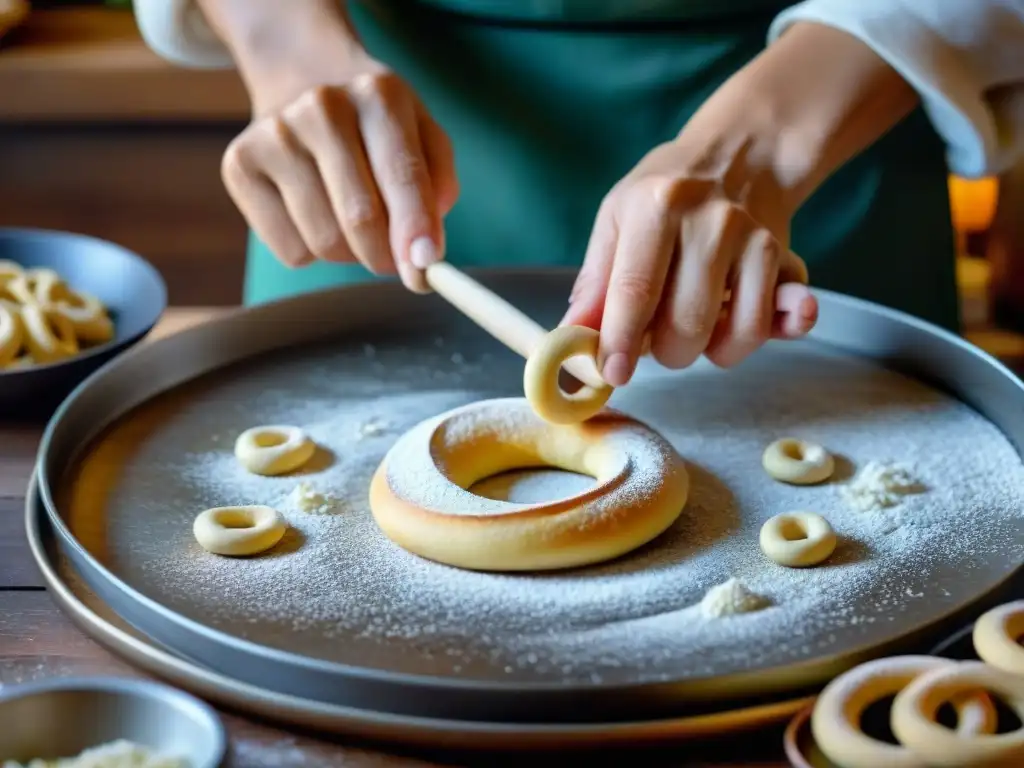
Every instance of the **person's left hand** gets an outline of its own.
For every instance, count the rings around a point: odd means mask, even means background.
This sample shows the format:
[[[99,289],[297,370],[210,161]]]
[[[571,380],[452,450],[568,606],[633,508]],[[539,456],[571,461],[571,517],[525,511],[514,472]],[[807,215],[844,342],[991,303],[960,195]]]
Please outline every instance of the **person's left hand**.
[[[655,148],[608,193],[600,207],[585,258],[570,299],[571,306],[562,323],[588,326],[601,331],[598,365],[606,381],[615,387],[626,384],[634,372],[646,335],[650,334],[651,354],[664,366],[676,369],[689,366],[702,354],[721,367],[735,366],[771,338],[792,339],[806,335],[817,319],[818,305],[806,284],[809,278],[804,262],[789,250],[789,224],[793,213],[786,194],[770,168],[756,158],[751,142],[704,137],[688,129],[678,139]]]

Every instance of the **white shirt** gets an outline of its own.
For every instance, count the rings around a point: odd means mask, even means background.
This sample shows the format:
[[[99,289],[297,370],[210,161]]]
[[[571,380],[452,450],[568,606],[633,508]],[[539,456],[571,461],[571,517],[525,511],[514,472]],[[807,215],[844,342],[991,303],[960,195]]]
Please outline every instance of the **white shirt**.
[[[888,63],[917,91],[930,121],[947,146],[948,167],[955,174],[970,178],[999,173],[1024,159],[1024,0],[805,0],[783,11],[772,23],[768,36],[769,44],[797,21],[810,21],[840,29],[858,38]],[[182,66],[220,68],[233,66],[229,55],[209,27],[193,0],[135,0],[135,14],[144,40],[160,56]]]

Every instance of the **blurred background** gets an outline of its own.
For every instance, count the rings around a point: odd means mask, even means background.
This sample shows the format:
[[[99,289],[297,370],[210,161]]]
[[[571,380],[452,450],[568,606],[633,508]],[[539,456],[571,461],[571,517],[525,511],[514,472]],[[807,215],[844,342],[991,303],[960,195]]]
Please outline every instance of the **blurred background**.
[[[0,0],[0,226],[31,226],[76,231],[115,241],[143,255],[162,271],[174,306],[224,306],[240,302],[246,226],[222,187],[219,172],[222,151],[248,119],[247,97],[235,73],[183,70],[164,63],[147,49],[136,31],[129,0],[95,0],[91,2]],[[963,317],[969,333],[995,333],[995,327],[1024,329],[1024,165],[1000,177],[975,181],[950,178],[950,196],[959,243]]]

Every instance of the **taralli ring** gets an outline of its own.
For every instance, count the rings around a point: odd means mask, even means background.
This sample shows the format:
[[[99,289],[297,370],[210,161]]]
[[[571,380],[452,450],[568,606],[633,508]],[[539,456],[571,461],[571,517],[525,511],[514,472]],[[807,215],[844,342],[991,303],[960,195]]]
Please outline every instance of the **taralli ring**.
[[[370,508],[379,528],[396,544],[421,557],[461,568],[488,571],[531,571],[570,568],[612,559],[637,548],[659,536],[680,516],[688,497],[689,477],[683,460],[666,440],[644,424],[610,409],[581,424],[557,425],[542,420],[522,397],[476,402],[426,420],[401,436],[382,461],[370,484]],[[478,481],[510,470],[545,466],[588,475],[597,481],[593,487],[563,499],[529,504],[494,500],[468,491]]]
[[[248,556],[268,550],[280,542],[288,526],[282,517],[274,508],[258,505],[254,506],[222,507],[205,510],[196,517],[193,526],[193,533],[198,543],[206,550],[214,554],[229,556]]]
[[[823,447],[817,444],[791,438],[785,438],[774,441],[766,448],[762,457],[763,467],[773,478],[782,482],[799,485],[808,485],[822,482],[830,477],[834,470],[834,460],[831,454]]]
[[[563,326],[552,330],[527,358],[524,373],[524,392],[535,413],[546,421],[555,424],[573,424],[583,422],[600,412],[611,396],[613,388],[609,386],[598,388],[586,385],[571,396],[559,387],[559,372],[563,363],[570,358],[579,355],[597,356],[599,345],[599,334],[595,330],[579,326]]]
[[[918,755],[925,765],[964,768],[976,766],[1009,768],[1024,765],[1024,728],[997,735],[991,729],[974,735],[951,731],[934,719],[942,705],[966,694],[982,691],[998,694],[1019,719],[1024,720],[1024,677],[1011,674],[981,662],[971,661],[932,670],[914,680],[896,696],[892,706],[891,723],[893,733],[901,743]]]
[[[791,567],[804,567],[816,565],[829,557],[835,549],[837,542],[836,534],[829,523],[820,515],[807,511],[797,511],[775,515],[765,522],[761,529],[759,541],[763,553],[779,565]]]
[[[1021,644],[1021,639],[1024,635],[1024,599],[1002,605],[988,611],[976,621],[973,632],[973,645],[978,656],[989,665],[1013,674],[1024,675],[1024,648]]]
[[[279,475],[294,471],[306,463],[315,453],[316,445],[310,440],[302,429],[293,426],[274,425],[256,427],[246,430],[237,438],[234,450],[237,460],[249,471],[255,474],[268,476]]]
[[[838,677],[825,687],[815,703],[811,719],[812,734],[819,748],[832,762],[845,768],[927,768],[928,764],[909,744],[893,745],[866,735],[860,728],[861,717],[869,705],[901,691],[925,673],[956,668],[954,662],[931,656],[903,656],[881,659],[863,664]],[[997,712],[987,694],[979,693],[968,697],[958,697],[952,701],[958,717],[956,732],[947,731],[951,738],[959,739],[978,734],[994,733],[997,727]]]
[[[34,361],[38,363],[51,363],[76,355],[80,349],[70,321],[62,315],[36,304],[25,304],[21,310],[21,317],[24,333],[24,344]]]
[[[23,339],[23,331],[19,311],[6,303],[0,300],[0,368],[7,367],[17,356],[21,348]]]

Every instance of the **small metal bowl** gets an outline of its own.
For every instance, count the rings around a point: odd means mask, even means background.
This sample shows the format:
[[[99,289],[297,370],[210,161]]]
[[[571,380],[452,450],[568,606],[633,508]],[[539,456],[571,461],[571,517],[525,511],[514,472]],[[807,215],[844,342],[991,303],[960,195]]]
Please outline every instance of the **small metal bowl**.
[[[188,761],[189,768],[219,768],[226,757],[226,739],[220,719],[211,707],[186,693],[155,682],[123,678],[67,678],[0,688],[0,766],[6,758],[25,764],[33,758],[52,759],[72,757],[89,748],[124,739],[164,754],[177,756]]]
[[[166,286],[158,271],[140,256],[113,243],[83,235],[57,231],[10,228],[0,228],[0,260],[11,260],[27,268],[51,268],[58,272],[71,287],[91,293],[99,298],[110,310],[115,327],[115,338],[110,342],[92,347],[71,358],[51,364],[0,371],[0,417],[38,420],[46,418],[75,387],[104,363],[141,340],[159,320],[167,305]]]

